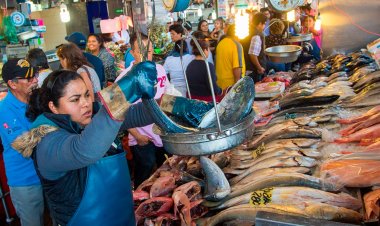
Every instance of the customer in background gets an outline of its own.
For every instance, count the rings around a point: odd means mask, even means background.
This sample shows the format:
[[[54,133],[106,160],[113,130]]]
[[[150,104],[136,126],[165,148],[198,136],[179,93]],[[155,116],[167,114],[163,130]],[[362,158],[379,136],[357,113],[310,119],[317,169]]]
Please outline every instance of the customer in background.
[[[61,65],[64,69],[74,71],[81,75],[82,78],[86,84],[88,89],[89,89],[91,98],[94,103],[95,99],[95,93],[101,90],[100,86],[100,82],[98,77],[94,69],[90,67],[88,62],[83,55],[81,51],[76,45],[71,43],[67,44],[64,44],[58,48],[57,52],[57,56],[59,57]]]
[[[215,56],[217,81],[218,86],[224,90],[233,85],[243,76],[245,75],[245,63],[244,59],[243,48],[235,35],[235,25],[231,24],[233,25],[229,25],[226,35],[218,44],[216,50],[216,58]]]
[[[285,28],[285,26],[281,19],[272,19],[271,22],[271,27],[267,30],[270,30],[270,35],[265,38],[265,48],[273,47],[274,46],[285,45],[287,44],[286,40],[283,36],[283,32]],[[283,63],[276,63],[272,62],[268,59],[267,63],[266,72],[269,72],[269,70],[274,69],[276,72],[281,71],[285,71],[285,64]]]
[[[105,73],[103,64],[102,60],[98,58],[98,57],[86,52],[85,51],[87,44],[87,40],[85,36],[81,33],[79,32],[75,32],[64,38],[69,42],[74,44],[79,48],[81,49],[83,54],[86,58],[90,65],[93,67],[97,74],[100,82],[101,87],[102,89],[105,85]]]
[[[184,71],[186,71],[188,64],[194,59],[194,55],[190,55],[188,52],[187,44],[185,41],[179,40],[175,42],[175,44],[174,49],[171,55],[166,58],[164,65],[163,65],[166,72],[169,76],[171,84],[180,92],[182,96],[186,97],[187,89]],[[180,56],[181,52],[181,45],[183,45],[182,50],[182,57]]]
[[[182,39],[182,35],[184,34],[184,30],[182,26],[182,24],[174,24],[169,27],[170,36],[173,43],[174,41],[174,43]]]
[[[212,94],[206,66],[205,62],[199,50],[195,46],[193,39],[191,42],[193,46],[193,52],[195,59],[191,61],[186,70],[187,79],[192,99],[196,99],[205,101],[210,102],[212,101]],[[212,81],[212,85],[214,92],[218,103],[222,98],[222,90],[217,84],[215,70],[214,65],[208,62],[207,62],[209,67]],[[201,39],[197,38],[198,42],[206,57],[210,54],[208,40],[204,39],[205,38]]]
[[[208,20],[201,20],[198,24],[198,31],[202,32],[203,35],[208,39],[209,43],[209,50],[211,50],[210,55],[211,58],[213,58],[213,56],[215,53],[215,49],[217,44],[217,40],[213,40],[211,34],[209,30],[209,25],[207,21]]]
[[[214,21],[214,28],[210,35],[212,39],[218,42],[220,39],[224,34],[224,19],[220,17]]]
[[[25,115],[29,98],[32,92],[38,85],[38,81],[36,76],[37,69],[30,66],[29,62],[25,60],[11,59],[2,67],[2,76],[4,81],[8,87],[8,92],[6,96],[0,103],[0,122],[2,126],[0,130],[1,141],[4,149],[3,153],[3,157],[7,182],[9,186],[11,199],[22,226],[43,226],[44,198],[41,183],[36,172],[35,167],[31,158],[25,158],[10,146],[17,137],[31,129],[31,124],[27,119]]]
[[[265,27],[268,27],[270,24],[271,18],[271,14],[269,10],[269,8],[261,8],[260,11],[260,13],[264,14],[266,18],[265,25]],[[270,34],[269,29],[265,29],[267,30],[264,30],[264,36],[269,36]]]
[[[322,39],[322,30],[315,30],[314,25],[315,27],[315,17],[310,15],[305,18],[304,23],[303,29],[303,33],[312,33],[313,38],[312,39],[310,42],[313,48],[311,52],[313,56],[316,60],[320,60],[321,59]]]
[[[31,65],[33,67],[37,69],[38,77],[38,87],[41,87],[43,83],[43,82],[46,78],[52,71],[49,66],[46,55],[42,49],[36,48],[28,51],[26,58],[26,59]]]
[[[133,154],[134,170],[134,187],[138,187],[144,180],[148,179],[153,172],[154,166],[161,166],[165,159],[164,154],[166,153],[160,137],[153,132],[153,124],[151,124],[146,126],[133,128],[128,129],[129,135],[129,145]],[[138,44],[137,35],[133,34],[130,39],[132,50],[131,48],[131,53],[134,57],[135,61],[133,61],[131,66],[123,71],[116,80],[116,82],[123,78],[132,68],[132,66],[141,62],[142,56],[147,49],[147,60],[151,61],[153,56],[153,48],[150,42],[148,50],[148,37],[141,34],[143,47],[144,52],[141,52]],[[167,76],[164,67],[156,63],[157,79],[158,82],[155,87],[156,88],[155,99],[160,99],[163,94],[168,82]],[[137,100],[134,104],[141,102],[141,100]]]
[[[198,39],[210,41],[208,40],[211,40],[200,31],[196,31],[192,34],[198,41]],[[208,54],[208,56],[206,58],[208,62],[214,65],[214,63],[213,56],[212,56],[210,47],[209,46],[208,50],[210,54]],[[194,46],[196,49],[196,46],[192,44],[191,45],[191,41],[190,41],[190,45],[192,50],[191,54],[193,54],[193,50]]]
[[[258,13],[254,16],[252,25],[254,29],[253,35],[248,52],[250,59],[250,60],[253,65],[253,71],[250,75],[253,79],[256,83],[257,82],[261,81],[265,74],[267,61],[267,56],[265,55],[264,42],[264,36],[263,32],[265,28],[265,25],[267,17],[263,14],[262,13]]]
[[[90,52],[95,56],[99,57],[103,63],[105,70],[105,77],[106,83],[109,82],[113,82],[116,78],[116,73],[115,60],[112,56],[106,49],[104,45],[103,39],[98,35],[96,34],[90,34],[87,39],[87,46]]]

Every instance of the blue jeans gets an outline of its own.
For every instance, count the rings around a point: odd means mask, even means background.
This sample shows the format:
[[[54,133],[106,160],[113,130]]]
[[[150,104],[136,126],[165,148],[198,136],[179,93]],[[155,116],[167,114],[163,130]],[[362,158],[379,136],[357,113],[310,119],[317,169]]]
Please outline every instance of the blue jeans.
[[[14,206],[17,214],[20,219],[22,226],[43,226],[44,224],[43,220],[44,210],[44,205],[43,190],[41,185],[34,185],[30,186],[10,187],[9,186],[11,199]]]

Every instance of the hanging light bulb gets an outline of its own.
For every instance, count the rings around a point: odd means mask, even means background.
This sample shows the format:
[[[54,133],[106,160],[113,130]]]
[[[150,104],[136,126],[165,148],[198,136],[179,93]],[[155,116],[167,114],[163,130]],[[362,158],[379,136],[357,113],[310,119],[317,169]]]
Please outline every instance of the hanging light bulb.
[[[243,39],[249,35],[249,16],[245,11],[245,9],[239,9],[238,13],[235,16],[235,25],[236,23],[235,30],[235,34],[239,39]]]
[[[321,30],[321,22],[322,24],[321,18],[319,13],[318,16],[315,22],[314,26],[314,30],[319,31]]]
[[[67,11],[67,6],[63,3],[61,3],[60,8],[60,17],[62,22],[65,23],[69,22],[70,20],[70,14],[68,10]]]
[[[295,20],[295,10],[290,10],[292,11],[287,12],[287,20],[290,22],[294,22]]]
[[[235,4],[235,5],[237,12],[235,15],[235,34],[239,39],[243,39],[249,35],[249,16],[246,12],[246,10],[248,6],[247,2],[244,0],[237,0]]]
[[[235,6],[232,6],[230,12],[230,13],[234,15],[235,13]]]

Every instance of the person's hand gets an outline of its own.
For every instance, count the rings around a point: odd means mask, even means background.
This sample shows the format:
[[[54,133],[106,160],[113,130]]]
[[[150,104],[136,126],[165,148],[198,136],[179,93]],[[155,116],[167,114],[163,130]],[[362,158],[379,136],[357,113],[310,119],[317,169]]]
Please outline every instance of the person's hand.
[[[265,72],[265,68],[264,68],[260,66],[258,69],[258,73],[260,74],[264,74]]]
[[[151,138],[145,135],[141,135],[141,133],[139,136],[135,137],[138,145],[140,146],[144,146],[148,144],[149,144],[149,143],[151,140]]]
[[[101,101],[109,114],[113,119],[121,121],[124,120],[125,114],[131,104],[141,98],[150,99],[154,97],[155,93],[154,87],[157,82],[157,72],[155,63],[150,61],[146,61],[135,65],[132,68],[124,77],[112,85],[100,91],[98,94]]]

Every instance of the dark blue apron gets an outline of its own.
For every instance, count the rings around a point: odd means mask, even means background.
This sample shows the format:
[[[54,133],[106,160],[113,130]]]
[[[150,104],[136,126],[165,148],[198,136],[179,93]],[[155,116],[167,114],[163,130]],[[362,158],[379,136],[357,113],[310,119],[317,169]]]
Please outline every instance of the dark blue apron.
[[[88,167],[87,174],[87,181],[86,186],[81,203],[73,216],[67,225],[74,226],[97,226],[134,226],[136,225],[135,221],[129,171],[125,155],[125,153],[118,154],[103,158]]]

